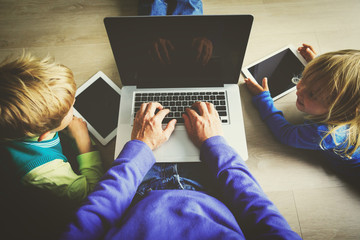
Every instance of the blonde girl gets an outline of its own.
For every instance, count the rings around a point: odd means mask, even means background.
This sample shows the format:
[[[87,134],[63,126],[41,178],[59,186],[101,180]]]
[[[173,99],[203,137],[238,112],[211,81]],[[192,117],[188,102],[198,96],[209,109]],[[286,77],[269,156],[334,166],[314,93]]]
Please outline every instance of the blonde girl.
[[[310,45],[305,44],[297,49],[308,62],[303,72],[302,77],[297,86],[297,94],[296,106],[298,110],[308,114],[304,123],[300,125],[294,125],[289,123],[283,116],[282,112],[276,109],[269,93],[268,83],[265,77],[261,86],[250,79],[244,79],[249,90],[253,95],[253,101],[260,113],[261,117],[266,123],[278,140],[285,144],[296,148],[320,150],[326,154],[326,158],[331,166],[338,171],[347,176],[360,178],[360,152],[359,148],[360,142],[360,116],[359,112],[360,102],[360,50],[342,50],[323,54],[317,57],[313,48]]]

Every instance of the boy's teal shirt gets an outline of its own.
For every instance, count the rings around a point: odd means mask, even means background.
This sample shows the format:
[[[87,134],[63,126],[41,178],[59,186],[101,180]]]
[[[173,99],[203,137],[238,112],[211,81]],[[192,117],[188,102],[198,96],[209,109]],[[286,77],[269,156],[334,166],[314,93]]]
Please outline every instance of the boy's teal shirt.
[[[8,152],[11,158],[10,162],[12,163],[15,169],[15,173],[17,177],[21,178],[29,172],[35,168],[47,163],[55,159],[61,159],[65,162],[67,162],[67,158],[63,155],[59,137],[57,132],[52,139],[39,142],[30,140],[20,141],[9,141],[3,144]]]
[[[21,141],[15,141],[3,142],[0,147],[5,154],[0,159],[2,168],[9,174],[14,176],[18,181],[24,185],[30,185],[47,190],[58,196],[70,199],[81,200],[85,198],[93,189],[104,173],[99,151],[94,151],[78,155],[77,159],[80,174],[76,174],[73,170],[67,159],[63,154],[58,133],[54,133],[46,139],[39,142],[37,137],[31,138]]]

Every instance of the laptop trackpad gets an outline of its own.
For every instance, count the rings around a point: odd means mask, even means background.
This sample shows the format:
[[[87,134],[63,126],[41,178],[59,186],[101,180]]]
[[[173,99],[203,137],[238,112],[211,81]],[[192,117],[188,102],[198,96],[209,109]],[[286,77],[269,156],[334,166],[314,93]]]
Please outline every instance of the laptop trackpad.
[[[193,143],[190,139],[185,129],[180,125],[173,133],[170,137],[170,139],[153,152],[157,162],[196,162],[200,161],[199,159],[200,151]]]

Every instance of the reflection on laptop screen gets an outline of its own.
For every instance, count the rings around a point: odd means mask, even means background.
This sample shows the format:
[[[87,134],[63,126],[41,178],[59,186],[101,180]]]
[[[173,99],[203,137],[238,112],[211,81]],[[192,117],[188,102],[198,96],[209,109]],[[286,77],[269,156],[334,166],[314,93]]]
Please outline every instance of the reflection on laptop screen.
[[[123,17],[105,18],[105,24],[121,80],[123,85],[136,85],[140,87],[182,87],[221,86],[227,83],[237,83],[246,49],[253,17],[249,15],[231,15],[227,16],[161,16]]]

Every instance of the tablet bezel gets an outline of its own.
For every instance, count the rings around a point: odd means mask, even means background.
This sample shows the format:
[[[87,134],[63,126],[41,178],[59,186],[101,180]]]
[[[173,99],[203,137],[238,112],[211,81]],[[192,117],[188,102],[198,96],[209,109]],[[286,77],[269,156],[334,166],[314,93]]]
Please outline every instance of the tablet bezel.
[[[116,92],[120,95],[120,102],[121,100],[121,89],[111,80],[101,71],[99,71],[94,75],[87,81],[77,89],[76,93],[76,97],[81,93],[84,91],[96,81],[101,78],[102,79]],[[117,131],[117,127],[110,132],[112,133],[108,134],[105,138],[87,121],[87,119],[80,114],[74,106],[74,115],[77,117],[84,119],[84,120],[87,124],[88,129],[101,144],[105,146],[106,145],[116,136]]]
[[[293,45],[290,44],[270,54],[247,66],[242,69],[242,72],[244,76],[253,80],[257,82],[255,78],[251,73],[249,70],[252,67],[268,59],[285,50],[289,49],[294,55],[304,66],[304,68],[307,64],[307,61],[302,57],[300,53]],[[273,97],[273,99],[274,101],[282,97],[295,90],[296,88],[296,86],[293,87]]]

